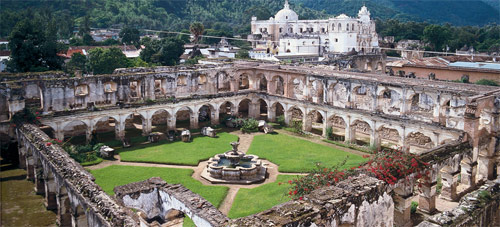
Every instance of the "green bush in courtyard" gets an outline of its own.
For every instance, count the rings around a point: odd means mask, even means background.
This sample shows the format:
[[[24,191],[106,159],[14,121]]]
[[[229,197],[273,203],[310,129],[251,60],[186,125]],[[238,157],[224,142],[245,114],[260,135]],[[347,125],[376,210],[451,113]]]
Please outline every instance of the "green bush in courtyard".
[[[250,118],[242,121],[241,127],[241,131],[245,133],[257,132],[258,130],[258,121],[254,119]]]

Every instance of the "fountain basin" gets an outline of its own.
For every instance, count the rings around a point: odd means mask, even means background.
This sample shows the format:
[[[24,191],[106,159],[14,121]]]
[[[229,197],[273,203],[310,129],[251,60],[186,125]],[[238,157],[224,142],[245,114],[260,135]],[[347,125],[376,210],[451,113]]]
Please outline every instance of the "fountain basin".
[[[267,169],[256,155],[246,155],[240,152],[236,153],[229,151],[223,154],[219,154],[209,159],[207,166],[203,172],[202,177],[213,183],[247,184],[259,182],[265,180]]]

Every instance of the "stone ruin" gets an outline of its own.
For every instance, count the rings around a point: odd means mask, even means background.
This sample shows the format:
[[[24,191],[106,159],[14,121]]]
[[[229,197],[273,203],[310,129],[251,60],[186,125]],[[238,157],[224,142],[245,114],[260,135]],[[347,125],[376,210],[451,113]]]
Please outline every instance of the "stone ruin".
[[[57,210],[59,225],[88,226],[129,226],[150,225],[152,220],[160,221],[179,216],[181,212],[199,221],[200,226],[236,226],[275,225],[299,226],[303,225],[392,226],[407,226],[411,224],[410,204],[414,196],[419,198],[419,211],[433,214],[420,226],[451,225],[460,226],[467,225],[490,226],[498,225],[498,182],[494,181],[499,175],[500,90],[494,87],[438,81],[417,80],[383,75],[336,71],[319,67],[283,66],[255,63],[188,68],[166,67],[118,70],[113,74],[76,78],[60,73],[51,72],[1,75],[0,87],[0,128],[4,138],[17,140],[21,167],[27,170],[29,179],[35,182],[37,192],[45,196],[47,208]],[[386,143],[395,144],[405,151],[417,154],[431,165],[431,176],[421,192],[414,191],[414,181],[402,182],[390,186],[370,176],[357,176],[340,182],[335,186],[318,189],[302,200],[293,200],[260,213],[231,221],[203,199],[181,186],[169,185],[156,179],[126,186],[119,196],[111,197],[104,193],[89,174],[57,145],[47,146],[45,141],[52,139],[39,128],[49,132],[50,136],[62,140],[65,136],[84,135],[90,141],[95,132],[115,132],[115,137],[127,143],[125,135],[131,124],[142,124],[143,135],[155,137],[152,131],[153,124],[166,124],[166,138],[171,139],[178,119],[189,123],[189,130],[198,128],[201,114],[202,120],[216,126],[224,117],[242,115],[274,122],[281,114],[286,124],[301,120],[304,131],[310,131],[312,122],[321,126],[321,133],[325,137],[328,128],[332,126],[344,141],[350,143],[363,139],[369,140],[369,146],[377,148]],[[8,121],[25,107],[41,109],[40,126],[25,124],[12,127]],[[459,207],[447,213],[436,213],[436,189],[438,172],[444,181],[440,198],[460,202]],[[141,216],[131,211],[130,207],[141,210]],[[147,204],[141,198],[152,198],[154,202]],[[468,209],[468,216],[459,211]],[[489,194],[488,200],[480,199]]]

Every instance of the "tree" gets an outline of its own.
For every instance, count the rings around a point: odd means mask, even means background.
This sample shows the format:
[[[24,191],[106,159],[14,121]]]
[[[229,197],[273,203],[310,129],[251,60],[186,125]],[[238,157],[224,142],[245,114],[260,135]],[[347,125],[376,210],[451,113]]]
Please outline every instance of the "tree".
[[[120,68],[124,68],[128,66],[129,62],[125,55],[124,55],[120,49],[116,48],[102,49],[104,48],[96,48],[89,51],[88,65],[90,70],[95,74],[111,74],[115,69]]]
[[[38,20],[32,20],[26,19],[19,22],[15,27],[9,37],[9,48],[11,52],[10,60],[7,64],[9,71],[14,72],[40,71],[53,70],[61,69],[62,62],[61,58],[56,55],[59,49],[54,32],[54,24],[51,23],[47,28]]]
[[[236,53],[236,58],[245,59],[250,58],[249,56],[249,52],[247,50],[241,49]]]
[[[141,51],[140,56],[141,59],[149,63],[159,64],[164,65],[175,65],[178,61],[180,56],[183,54],[184,50],[183,46],[184,42],[181,40],[174,38],[166,38],[161,40],[152,40],[145,44],[146,48]]]
[[[138,46],[140,41],[140,34],[138,29],[129,27],[127,26],[120,31],[119,36],[121,39],[122,43],[129,45],[131,45]]]
[[[66,68],[70,71],[74,71],[78,70],[85,71],[85,67],[87,62],[86,56],[82,54],[78,53],[74,53],[71,57],[70,61],[66,64]]]
[[[438,25],[429,25],[427,26],[426,26],[423,32],[423,38],[427,41],[431,43],[434,48],[435,51],[442,51],[443,44],[448,40],[449,35],[449,31],[447,27]]]
[[[202,23],[198,22],[195,22],[190,25],[190,31],[194,37],[194,43],[198,43],[200,37],[203,33],[204,31],[204,27]]]

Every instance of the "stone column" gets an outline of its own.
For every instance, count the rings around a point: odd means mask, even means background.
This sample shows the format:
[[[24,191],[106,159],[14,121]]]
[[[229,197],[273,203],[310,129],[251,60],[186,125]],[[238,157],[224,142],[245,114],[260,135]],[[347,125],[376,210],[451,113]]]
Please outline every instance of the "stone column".
[[[219,109],[217,109],[213,111],[212,110],[210,111],[211,117],[210,115],[211,125],[216,125],[220,124],[219,114]]]
[[[345,142],[348,143],[353,143],[355,140],[355,128],[351,126],[350,116],[347,116],[347,120],[345,130]]]
[[[142,121],[142,135],[144,136],[148,136],[152,131],[152,118],[150,117],[148,118],[144,118]]]
[[[56,222],[58,226],[71,226],[72,219],[71,214],[71,208],[69,198],[67,193],[65,194],[57,194],[56,199],[57,197],[57,218]]]
[[[170,130],[175,130],[176,128],[176,117],[174,114],[173,116],[169,116],[167,123],[167,129]]]
[[[260,105],[256,103],[252,102],[249,103],[248,117],[251,118],[258,119],[260,116]]]
[[[459,171],[454,172],[445,170],[442,170],[441,173],[442,186],[441,193],[440,195],[442,199],[450,201],[457,201],[459,198],[457,194],[457,188],[459,184],[458,178],[460,173]]]
[[[405,195],[401,195],[396,193],[393,197],[395,206],[394,209],[394,226],[403,227],[408,227],[412,226],[411,215],[411,203],[413,195],[412,193]]]
[[[432,170],[431,169],[430,174],[428,177],[431,179],[421,179],[424,181],[422,185],[421,190],[422,191],[419,196],[419,204],[418,209],[425,213],[430,214],[434,213],[436,210],[436,194],[437,180],[437,176],[436,171]]]
[[[322,136],[328,139],[327,137],[327,133],[328,123],[327,119],[323,119],[322,132]]]
[[[57,130],[56,132],[55,130],[55,135],[54,135],[56,139],[63,141],[64,141],[64,131],[62,130]]]
[[[267,108],[267,113],[268,119],[266,119],[270,122],[276,122],[276,117],[275,115],[276,111],[276,107],[271,107],[273,106]]]
[[[491,137],[491,140],[485,144],[481,145],[479,145],[478,164],[478,175],[479,179],[477,180],[493,180],[495,179],[495,175],[494,171],[496,159],[495,161],[495,147],[497,143],[497,139],[495,137]]]
[[[74,212],[73,212],[71,216],[72,222],[72,226],[80,227],[81,226],[88,226],[87,218],[85,214],[85,213],[78,214]]]
[[[285,124],[288,125],[290,124],[291,116],[292,118],[290,111],[285,111],[284,115],[285,117]]]
[[[25,160],[27,172],[27,180],[34,181],[35,177],[34,156],[33,158],[32,154],[28,152],[26,156],[26,160]]]
[[[375,129],[377,128],[374,127],[371,132],[370,137],[370,146],[375,149],[378,150],[380,149],[381,145],[380,137],[379,132]],[[375,124],[373,125],[375,126]]]
[[[476,182],[477,166],[477,162],[468,163],[464,162],[463,162],[461,164],[461,184],[465,185],[471,188],[476,186]]]
[[[115,139],[119,140],[121,141],[125,139],[125,121],[115,121]]]
[[[190,116],[190,129],[197,129],[199,127],[198,124],[198,117],[199,117],[197,113],[191,113]]]
[[[34,189],[37,195],[43,195],[45,192],[45,185],[43,173],[43,168],[40,166],[35,165],[35,176],[34,181],[35,185]]]
[[[18,152],[19,156],[19,168],[24,169],[26,169],[26,149],[22,143],[23,142],[19,142]]]
[[[91,142],[90,141],[92,140],[92,127],[87,126],[86,133],[86,140],[87,144]]]
[[[48,176],[45,180],[45,203],[46,209],[51,210],[55,210],[57,209],[56,190],[56,184],[54,179],[53,176]]]
[[[302,129],[303,131],[307,131],[309,128],[309,131],[311,131],[310,127],[308,127],[307,123],[308,125],[308,121],[307,112],[306,110],[304,114],[303,112],[302,121]]]

